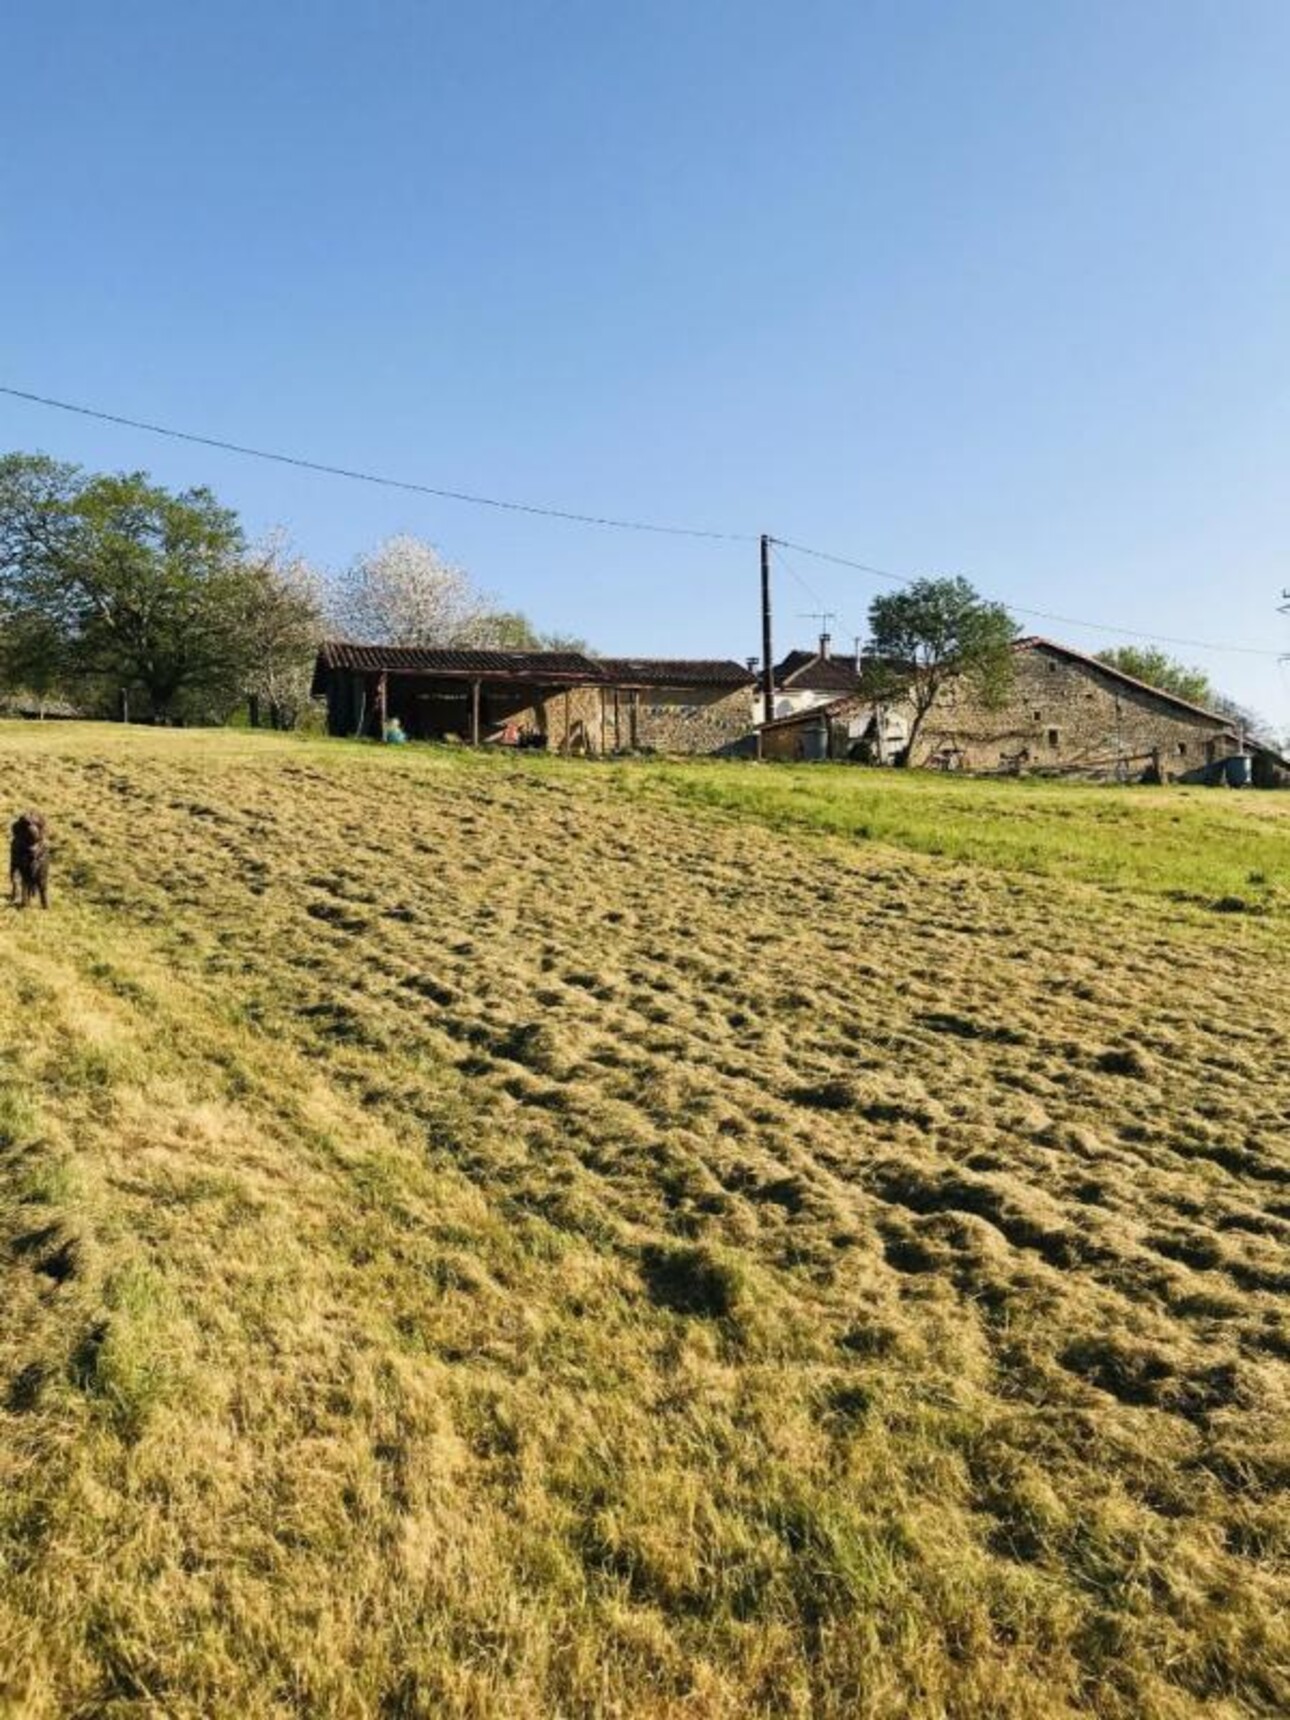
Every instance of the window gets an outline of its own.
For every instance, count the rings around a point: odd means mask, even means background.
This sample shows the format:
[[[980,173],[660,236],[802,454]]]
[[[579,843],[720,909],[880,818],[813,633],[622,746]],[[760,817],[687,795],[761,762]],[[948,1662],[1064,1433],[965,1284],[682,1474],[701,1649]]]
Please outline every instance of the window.
[[[1048,664],[1048,671],[1054,673],[1057,671],[1059,665],[1055,659],[1049,659]]]
[[[1034,721],[1038,722],[1042,720],[1042,710],[1036,707],[1032,712],[1032,717]]]
[[[1187,744],[1184,740],[1177,743],[1177,751],[1180,756],[1185,756],[1187,752]]]
[[[1059,745],[1059,730],[1051,726],[1047,732],[1047,738],[1049,749],[1057,749]]]

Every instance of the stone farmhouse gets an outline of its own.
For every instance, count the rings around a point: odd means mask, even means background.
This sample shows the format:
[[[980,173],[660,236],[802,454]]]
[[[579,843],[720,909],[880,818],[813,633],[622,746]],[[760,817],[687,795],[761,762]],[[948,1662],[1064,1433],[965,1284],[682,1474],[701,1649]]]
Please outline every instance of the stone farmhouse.
[[[525,742],[568,753],[598,754],[640,750],[696,754],[717,752],[748,732],[752,672],[734,661],[591,658],[580,653],[439,649],[329,641],[319,648],[312,685],[313,696],[326,699],[328,732],[336,736],[381,736],[389,719],[397,718],[410,739]]]
[[[1014,683],[1007,704],[995,711],[983,707],[963,680],[950,681],[929,713],[919,738],[920,763],[979,771],[1026,769],[1111,777],[1157,775],[1162,779],[1186,776],[1242,750],[1231,718],[1150,686],[1083,653],[1041,637],[1027,637],[1016,642]]]
[[[1271,785],[1281,779],[1287,764],[1263,744],[1251,744],[1236,731],[1231,718],[1150,686],[1079,651],[1042,637],[1017,640],[1014,684],[1006,705],[994,710],[983,705],[961,677],[948,682],[928,714],[916,744],[914,764],[984,773],[1036,772],[1110,779],[1209,780],[1224,769],[1224,761],[1243,753],[1251,758],[1253,780]],[[762,756],[776,758],[857,758],[876,763],[890,762],[903,743],[913,711],[899,696],[882,703],[856,693],[762,726]]]

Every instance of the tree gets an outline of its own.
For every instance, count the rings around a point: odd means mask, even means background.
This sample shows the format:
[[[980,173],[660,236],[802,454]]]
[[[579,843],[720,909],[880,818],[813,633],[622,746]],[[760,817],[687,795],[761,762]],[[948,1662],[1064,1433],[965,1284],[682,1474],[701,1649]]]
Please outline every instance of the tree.
[[[499,611],[482,619],[478,635],[473,641],[476,645],[504,650],[561,652],[588,655],[590,649],[585,639],[571,634],[539,631],[522,611]]]
[[[1098,660],[1150,686],[1172,694],[1196,705],[1209,706],[1215,698],[1214,690],[1204,670],[1183,664],[1156,647],[1127,645],[1108,649],[1097,654]]]
[[[333,615],[342,633],[357,642],[450,647],[465,647],[483,642],[492,608],[462,570],[445,563],[431,545],[407,534],[387,539],[373,551],[359,556],[339,578],[333,601]]]
[[[358,556],[335,582],[330,616],[339,631],[354,642],[523,651],[534,650],[587,651],[586,642],[566,635],[541,633],[523,612],[501,609],[489,595],[479,590],[464,571],[445,562],[430,543],[405,534],[385,540],[374,551]]]
[[[272,728],[293,728],[308,700],[315,652],[324,631],[324,588],[320,576],[292,547],[284,532],[275,529],[247,559],[247,612],[245,622],[248,647],[245,688],[255,724],[263,712]]]
[[[912,703],[914,714],[901,762],[907,765],[913,762],[917,740],[928,714],[945,684],[953,677],[964,677],[984,704],[994,708],[1005,702],[1012,683],[1014,665],[1012,647],[1017,629],[1004,606],[983,600],[964,578],[915,579],[906,589],[874,598],[869,610],[870,648],[878,660],[870,675],[870,685],[900,686]]]
[[[1226,718],[1235,730],[1243,732],[1245,738],[1259,740],[1277,750],[1284,744],[1277,735],[1275,725],[1263,714],[1220,692],[1215,692],[1209,701],[1212,709]]]
[[[539,634],[540,649],[551,651],[556,651],[594,657],[599,653],[581,636],[557,631]]]
[[[1215,688],[1204,670],[1182,664],[1159,648],[1126,646],[1114,648],[1098,653],[1098,660],[1151,686],[1213,711],[1227,718],[1233,728],[1275,745],[1275,728],[1266,717]]]
[[[44,698],[62,689],[69,665],[62,630],[50,615],[22,601],[22,582],[40,560],[47,560],[64,546],[71,527],[70,507],[78,490],[78,469],[43,456],[14,453],[0,458],[0,661],[7,686],[29,690]]]
[[[202,487],[176,493],[154,484],[142,473],[90,476],[38,456],[15,455],[0,463],[0,605],[15,672],[25,660],[77,688],[113,688],[137,694],[154,717],[226,715],[245,678],[253,582],[244,558],[244,541],[237,518]]]

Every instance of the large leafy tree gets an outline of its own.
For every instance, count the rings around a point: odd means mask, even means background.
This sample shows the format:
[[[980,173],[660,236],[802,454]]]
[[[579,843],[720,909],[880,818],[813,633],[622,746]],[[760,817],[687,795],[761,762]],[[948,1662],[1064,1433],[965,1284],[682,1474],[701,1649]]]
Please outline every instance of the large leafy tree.
[[[1264,739],[1275,745],[1275,729],[1267,718],[1216,688],[1204,670],[1184,664],[1157,647],[1123,646],[1098,652],[1098,660],[1149,685],[1221,714],[1246,735]]]
[[[0,604],[8,672],[16,679],[63,682],[84,696],[119,689],[155,718],[224,717],[245,691],[262,638],[268,605],[265,571],[249,558],[238,518],[203,487],[174,493],[141,474],[89,475],[41,456],[11,455],[0,461]]]
[[[930,711],[950,678],[964,678],[985,706],[998,706],[1006,701],[1013,680],[1015,625],[1004,606],[982,599],[967,580],[959,578],[917,578],[903,590],[876,596],[869,608],[870,647],[876,659],[870,678],[876,690],[901,688],[914,710],[902,764],[913,763],[918,739]]]
[[[39,599],[62,620],[75,665],[83,675],[112,679],[141,690],[154,716],[176,715],[185,699],[218,703],[237,690],[249,641],[241,626],[250,603],[243,537],[237,518],[202,487],[174,494],[137,473],[92,478],[74,505],[75,526],[69,546],[38,583]]]
[[[0,458],[0,660],[6,685],[26,688],[42,696],[57,691],[66,679],[69,666],[63,629],[47,607],[31,602],[31,584],[37,567],[46,567],[65,550],[72,526],[71,506],[78,489],[78,469],[39,455],[11,454]]]
[[[1098,660],[1148,685],[1202,706],[1210,705],[1216,695],[1207,675],[1202,669],[1183,664],[1157,647],[1127,645],[1108,649],[1098,653]]]

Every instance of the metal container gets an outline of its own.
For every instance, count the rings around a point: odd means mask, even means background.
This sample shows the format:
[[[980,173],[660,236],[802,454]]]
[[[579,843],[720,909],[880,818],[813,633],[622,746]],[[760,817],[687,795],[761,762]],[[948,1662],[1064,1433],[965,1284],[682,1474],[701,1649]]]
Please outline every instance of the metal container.
[[[827,759],[829,740],[828,729],[826,723],[821,722],[808,725],[804,731],[802,741],[802,758],[809,762],[819,762]]]

